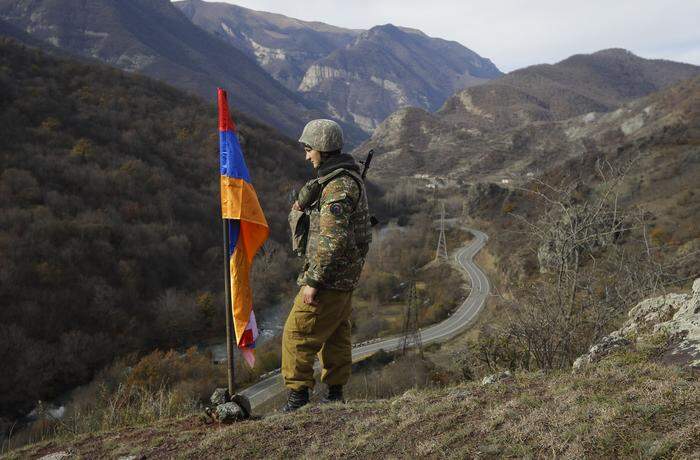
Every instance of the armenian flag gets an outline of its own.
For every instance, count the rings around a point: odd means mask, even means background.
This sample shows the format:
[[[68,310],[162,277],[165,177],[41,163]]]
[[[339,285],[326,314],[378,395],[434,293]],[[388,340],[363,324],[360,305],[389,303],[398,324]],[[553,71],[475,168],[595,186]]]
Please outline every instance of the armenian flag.
[[[222,218],[227,221],[230,233],[230,242],[228,250],[230,272],[233,319],[237,346],[250,367],[253,367],[255,360],[254,352],[255,342],[258,336],[258,331],[252,304],[252,290],[250,284],[250,274],[254,256],[269,236],[269,228],[251,181],[250,176],[236,132],[236,126],[230,116],[226,91],[219,87],[218,92],[220,150],[220,182]]]

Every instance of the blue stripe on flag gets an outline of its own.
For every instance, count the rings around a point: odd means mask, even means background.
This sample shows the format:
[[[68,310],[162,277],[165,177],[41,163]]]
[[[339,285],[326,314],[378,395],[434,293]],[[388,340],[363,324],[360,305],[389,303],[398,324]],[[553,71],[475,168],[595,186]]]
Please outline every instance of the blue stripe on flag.
[[[245,163],[241,147],[235,132],[230,131],[220,131],[220,159],[221,175],[233,178],[242,179],[251,184],[251,180],[248,169]]]

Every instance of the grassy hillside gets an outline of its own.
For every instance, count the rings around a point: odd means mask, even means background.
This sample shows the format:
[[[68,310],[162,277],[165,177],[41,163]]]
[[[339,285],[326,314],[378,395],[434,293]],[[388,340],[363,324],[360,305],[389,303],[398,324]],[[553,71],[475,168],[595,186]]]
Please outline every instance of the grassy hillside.
[[[352,401],[345,405],[309,406],[292,415],[275,414],[264,419],[247,421],[228,426],[208,425],[195,416],[168,420],[150,425],[96,433],[37,444],[9,453],[8,458],[22,458],[64,452],[86,458],[132,456],[154,458],[324,458],[353,457],[390,458],[441,457],[465,458],[480,457],[654,458],[691,458],[700,455],[700,382],[687,371],[648,362],[649,350],[617,355],[582,373],[573,375],[568,371],[553,373],[516,373],[512,379],[489,385],[474,382],[422,391],[410,390],[397,398],[375,401]]]
[[[103,66],[53,58],[4,38],[0,40],[0,124],[3,130],[0,154],[0,355],[5,369],[0,380],[0,414],[7,416],[28,409],[39,399],[53,398],[66,388],[89,380],[94,371],[125,351],[180,345],[211,333],[212,325],[221,326],[221,260],[217,116],[215,108],[168,86]],[[236,112],[249,168],[272,230],[272,237],[256,276],[258,311],[264,319],[265,306],[273,305],[291,282],[293,267],[279,243],[286,242],[287,193],[308,174],[295,143]]]

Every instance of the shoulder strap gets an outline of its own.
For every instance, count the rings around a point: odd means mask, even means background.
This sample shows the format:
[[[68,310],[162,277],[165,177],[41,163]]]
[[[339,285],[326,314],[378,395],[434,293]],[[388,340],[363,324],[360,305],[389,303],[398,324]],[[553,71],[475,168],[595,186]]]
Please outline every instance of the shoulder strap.
[[[319,193],[319,205],[320,203],[320,197],[323,190],[328,183],[333,179],[343,174],[349,175],[351,177],[355,180],[358,186],[360,192],[360,196],[358,198],[358,203],[364,191],[364,182],[361,176],[356,172],[352,170],[341,168],[337,168],[339,169],[334,170],[328,174],[319,178],[318,177],[318,182],[321,186],[321,190]],[[354,205],[357,206],[357,203]]]

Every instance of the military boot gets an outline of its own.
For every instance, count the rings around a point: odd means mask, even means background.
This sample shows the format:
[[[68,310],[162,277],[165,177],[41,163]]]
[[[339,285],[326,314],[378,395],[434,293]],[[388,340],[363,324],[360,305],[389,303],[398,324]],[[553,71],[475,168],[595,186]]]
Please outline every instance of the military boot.
[[[281,408],[281,411],[286,413],[295,411],[305,405],[309,402],[309,395],[308,388],[302,388],[302,390],[290,390],[286,404]]]
[[[326,397],[321,400],[321,403],[330,403],[339,402],[344,403],[343,392],[343,385],[329,385],[328,388],[328,392]]]

